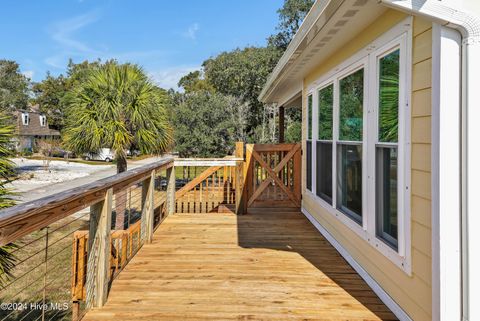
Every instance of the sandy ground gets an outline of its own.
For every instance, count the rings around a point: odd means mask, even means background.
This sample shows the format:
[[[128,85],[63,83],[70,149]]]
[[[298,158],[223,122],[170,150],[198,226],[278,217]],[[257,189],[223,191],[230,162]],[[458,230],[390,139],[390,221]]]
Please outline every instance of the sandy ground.
[[[98,165],[91,165],[79,163],[60,161],[51,161],[46,171],[42,160],[32,160],[17,158],[12,160],[17,165],[17,169],[19,173],[19,179],[6,186],[17,193],[15,197],[19,203],[30,201],[81,186],[103,178],[111,176],[116,174],[116,166],[111,164],[101,163]],[[128,169],[130,169],[161,160],[161,157],[152,157],[140,160],[128,162]]]
[[[91,175],[97,172],[115,167],[112,165],[91,165],[79,163],[60,161],[51,161],[48,167],[45,167],[43,161],[39,160],[32,160],[21,158],[16,158],[11,160],[17,165],[17,170],[19,174],[19,179],[15,180],[9,187],[14,189],[16,192],[23,193],[40,187],[72,180]]]

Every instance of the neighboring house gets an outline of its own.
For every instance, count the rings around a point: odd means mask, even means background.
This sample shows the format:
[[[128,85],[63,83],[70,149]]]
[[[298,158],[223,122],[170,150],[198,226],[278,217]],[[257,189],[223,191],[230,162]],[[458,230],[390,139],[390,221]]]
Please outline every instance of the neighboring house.
[[[319,0],[314,5],[270,77],[259,99],[266,103],[276,103],[280,110],[293,106],[303,106],[303,162],[302,211],[358,272],[401,320],[480,320],[480,251],[475,247],[480,246],[480,212],[476,198],[480,196],[479,142],[480,138],[480,22],[480,1],[394,0]]]
[[[20,111],[16,111],[16,147],[17,151],[29,150],[31,151],[35,148],[37,140],[44,139],[60,139],[60,132],[49,128],[47,118],[44,114],[40,113],[35,106],[28,110]]]

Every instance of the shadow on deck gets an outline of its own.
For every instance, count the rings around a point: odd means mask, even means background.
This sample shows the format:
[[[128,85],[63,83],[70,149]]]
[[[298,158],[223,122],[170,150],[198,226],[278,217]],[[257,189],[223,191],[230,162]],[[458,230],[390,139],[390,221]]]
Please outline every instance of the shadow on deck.
[[[392,313],[341,256],[298,210],[249,209],[249,214],[240,216],[226,213],[194,214],[178,214],[168,217],[156,231],[153,243],[145,245],[114,282],[106,306],[89,311],[83,320],[297,320],[397,320]]]

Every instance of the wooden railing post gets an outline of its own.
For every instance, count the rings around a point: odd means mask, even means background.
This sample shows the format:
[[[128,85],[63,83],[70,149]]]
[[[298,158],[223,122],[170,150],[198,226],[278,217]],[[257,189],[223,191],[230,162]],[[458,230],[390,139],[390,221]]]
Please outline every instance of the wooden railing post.
[[[235,214],[241,214],[245,213],[244,203],[243,186],[245,182],[243,175],[243,171],[244,163],[243,161],[237,161],[235,168]],[[237,142],[236,144],[235,157],[244,159],[244,142]]]
[[[106,191],[104,200],[95,204],[90,207],[90,220],[88,246],[88,260],[86,289],[87,299],[87,306],[92,306],[101,307],[106,303],[108,288],[108,274],[110,267],[111,239],[112,207],[113,193],[113,189],[111,188]]]
[[[166,198],[166,214],[167,216],[174,213],[175,209],[175,179],[176,181],[175,172],[175,167],[173,166],[166,170],[167,189]]]
[[[153,238],[154,220],[154,190],[155,174],[155,170],[153,170],[149,178],[145,179],[142,183],[142,216],[141,235],[142,239],[147,243],[151,243]]]

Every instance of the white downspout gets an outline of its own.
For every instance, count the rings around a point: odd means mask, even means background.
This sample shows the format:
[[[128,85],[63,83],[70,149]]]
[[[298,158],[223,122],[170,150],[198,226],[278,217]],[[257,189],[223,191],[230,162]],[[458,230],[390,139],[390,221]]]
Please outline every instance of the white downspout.
[[[471,14],[449,6],[444,2],[436,0],[378,0],[386,6],[415,15],[423,16],[438,23],[458,30],[462,35],[462,66],[461,70],[462,88],[462,100],[461,104],[462,122],[461,156],[462,160],[461,172],[462,226],[462,281],[463,295],[462,299],[463,311],[461,318],[465,321],[471,321],[480,320],[480,250],[476,247],[480,245],[480,199],[480,19]]]

